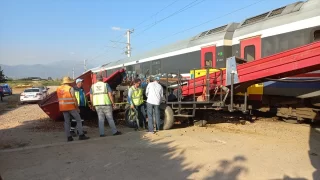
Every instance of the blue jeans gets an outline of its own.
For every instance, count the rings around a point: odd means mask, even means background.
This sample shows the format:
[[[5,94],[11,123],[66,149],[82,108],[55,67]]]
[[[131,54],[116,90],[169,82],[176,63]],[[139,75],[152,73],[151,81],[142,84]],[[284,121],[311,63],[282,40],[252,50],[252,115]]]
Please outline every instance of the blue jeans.
[[[156,124],[156,130],[160,130],[160,105],[155,105],[148,103],[147,102],[147,106],[148,120],[148,124],[149,132],[153,132],[154,131],[153,118],[153,109],[154,109]]]
[[[100,135],[105,135],[104,128],[104,126],[105,116],[108,121],[108,123],[112,131],[112,134],[115,134],[117,131],[114,121],[113,116],[112,106],[95,106],[96,111],[97,111],[99,122],[99,131]]]
[[[138,106],[135,106],[135,107],[138,112],[138,114],[139,124],[137,124],[137,128],[140,129],[142,125],[143,128],[146,128],[146,119],[145,106],[146,105],[142,104]]]

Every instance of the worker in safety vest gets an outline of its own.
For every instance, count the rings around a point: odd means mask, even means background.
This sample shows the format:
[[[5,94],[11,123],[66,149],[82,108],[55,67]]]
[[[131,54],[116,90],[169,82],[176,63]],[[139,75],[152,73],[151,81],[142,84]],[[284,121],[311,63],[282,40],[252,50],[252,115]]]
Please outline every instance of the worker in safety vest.
[[[143,93],[143,89],[139,86],[141,86],[141,80],[139,79],[135,79],[134,81],[134,85],[129,88],[128,95],[128,101],[130,104],[130,106],[133,110],[133,108],[137,109],[139,122],[137,123],[136,124],[137,127],[135,127],[139,130],[141,126],[145,128],[146,130],[146,116],[144,104]]]
[[[83,79],[78,78],[77,80],[76,78],[76,86],[74,87],[75,95],[80,111],[80,115],[82,119],[82,127],[83,125],[84,120],[88,118],[89,110],[89,104],[84,91],[83,86],[82,88],[83,83]],[[72,119],[71,123],[71,127],[70,131],[71,135],[75,137],[76,135],[75,129],[77,123],[75,119]],[[86,133],[88,132],[84,131],[83,130],[84,134],[88,134]]]
[[[63,80],[62,85],[58,87],[56,92],[58,97],[59,105],[59,109],[63,114],[64,118],[64,122],[65,132],[67,136],[68,141],[73,141],[73,139],[70,133],[70,125],[71,115],[77,122],[77,129],[80,135],[79,136],[79,140],[85,140],[90,138],[86,137],[83,132],[83,128],[81,122],[81,118],[79,112],[80,112],[77,101],[75,98],[75,94],[74,89],[69,85],[74,82],[68,77],[64,77]]]
[[[94,108],[97,112],[99,121],[99,129],[100,137],[105,137],[104,126],[105,117],[107,118],[108,122],[109,125],[112,131],[113,135],[118,135],[122,134],[122,133],[118,131],[115,125],[113,117],[113,109],[115,106],[113,99],[111,87],[108,84],[103,82],[103,78],[100,74],[97,77],[97,83],[93,84],[90,90],[90,99]]]

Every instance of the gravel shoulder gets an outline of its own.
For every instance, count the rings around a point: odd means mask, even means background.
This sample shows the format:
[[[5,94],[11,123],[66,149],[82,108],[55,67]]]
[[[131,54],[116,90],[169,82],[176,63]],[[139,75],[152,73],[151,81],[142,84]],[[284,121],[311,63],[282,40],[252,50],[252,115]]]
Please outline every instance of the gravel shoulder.
[[[50,119],[47,114],[45,114],[37,104],[25,104],[23,105],[19,104],[19,95],[24,89],[14,89],[12,96],[6,96],[4,102],[0,104],[0,149],[8,149],[45,144],[50,144],[58,142],[65,141],[66,139],[64,132],[63,122],[61,121],[56,122],[51,120]],[[97,122],[87,122],[84,128],[91,134],[98,136],[98,126]],[[49,87],[49,93],[55,91],[56,87]],[[108,132],[106,128],[107,134],[111,134]]]

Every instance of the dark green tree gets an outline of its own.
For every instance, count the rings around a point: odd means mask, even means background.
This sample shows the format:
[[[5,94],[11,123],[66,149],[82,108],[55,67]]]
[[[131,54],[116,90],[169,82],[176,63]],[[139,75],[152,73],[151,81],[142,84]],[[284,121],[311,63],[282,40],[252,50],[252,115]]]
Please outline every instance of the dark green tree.
[[[6,78],[0,65],[0,83],[6,82]]]

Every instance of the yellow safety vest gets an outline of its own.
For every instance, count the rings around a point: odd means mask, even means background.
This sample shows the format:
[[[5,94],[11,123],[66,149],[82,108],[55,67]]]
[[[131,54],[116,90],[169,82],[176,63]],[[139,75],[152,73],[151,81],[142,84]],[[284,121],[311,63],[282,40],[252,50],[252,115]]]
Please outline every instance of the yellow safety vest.
[[[75,91],[75,96],[77,100],[79,107],[80,105],[80,91],[76,90]],[[84,93],[84,98],[85,100],[84,105],[86,108],[87,104],[87,99]]]
[[[133,86],[131,87],[132,93],[131,98],[133,102],[133,103],[135,106],[139,106],[139,105],[143,104],[144,100],[143,102],[143,90],[140,88],[136,88]]]
[[[98,82],[94,84],[93,84],[91,88],[92,88],[93,100],[93,106],[102,105],[110,105],[112,104],[110,99],[108,95],[108,91],[106,86],[107,84],[103,82]]]

